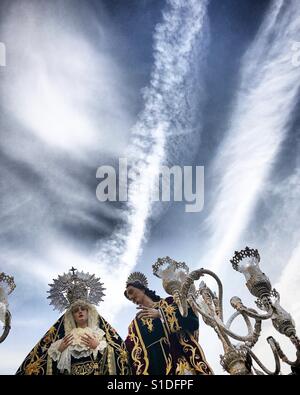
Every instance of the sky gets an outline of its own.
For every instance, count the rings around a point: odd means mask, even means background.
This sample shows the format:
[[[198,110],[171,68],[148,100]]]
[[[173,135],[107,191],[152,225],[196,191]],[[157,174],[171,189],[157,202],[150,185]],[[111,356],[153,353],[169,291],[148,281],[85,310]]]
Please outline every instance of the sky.
[[[153,277],[151,267],[158,257],[168,256],[187,263],[191,270],[206,267],[218,274],[224,284],[224,307],[227,318],[232,312],[229,301],[233,295],[241,296],[245,304],[255,308],[254,301],[247,290],[243,276],[233,270],[229,262],[235,251],[248,246],[259,249],[262,268],[281,295],[282,304],[293,316],[299,332],[299,285],[300,233],[298,224],[300,212],[300,128],[299,105],[300,67],[300,18],[297,0],[221,0],[139,0],[67,1],[3,0],[0,6],[0,41],[6,47],[5,66],[0,62],[0,270],[14,276],[17,287],[9,298],[12,326],[9,336],[0,346],[0,374],[13,374],[31,349],[60,315],[48,305],[47,292],[52,279],[74,267],[100,276],[106,287],[106,297],[97,309],[125,339],[128,325],[135,314],[135,308],[123,295],[126,279],[131,271],[138,270],[147,274],[150,286],[162,296],[166,296],[159,279]],[[185,202],[152,202],[151,193],[158,170],[162,166],[204,166],[204,204],[200,212],[185,212]],[[118,168],[119,158],[126,158],[131,169],[127,202],[100,202],[95,194],[100,180],[95,176],[100,165]],[[200,318],[200,342],[215,373],[224,374],[218,360],[222,350],[213,331]],[[264,332],[254,350],[271,369],[274,363],[265,340],[270,333],[282,343],[291,359],[295,356],[288,342],[266,323]],[[235,330],[243,332],[242,323],[238,323]],[[189,180],[195,184],[195,171]]]

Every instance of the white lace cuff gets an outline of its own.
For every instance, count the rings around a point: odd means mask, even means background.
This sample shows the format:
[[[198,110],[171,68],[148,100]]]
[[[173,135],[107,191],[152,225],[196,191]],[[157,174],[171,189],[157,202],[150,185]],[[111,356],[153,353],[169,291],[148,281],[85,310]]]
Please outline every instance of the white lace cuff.
[[[58,349],[62,341],[63,340],[59,340],[51,344],[48,351],[49,356],[53,359],[51,360],[57,361],[59,360],[61,356],[61,352]]]
[[[58,362],[57,366],[58,368],[61,372],[62,374],[66,369],[70,374],[71,368],[71,357],[69,348],[65,349],[62,353],[58,349],[62,341],[62,339],[60,339],[52,344],[49,349],[48,353],[52,360]]]

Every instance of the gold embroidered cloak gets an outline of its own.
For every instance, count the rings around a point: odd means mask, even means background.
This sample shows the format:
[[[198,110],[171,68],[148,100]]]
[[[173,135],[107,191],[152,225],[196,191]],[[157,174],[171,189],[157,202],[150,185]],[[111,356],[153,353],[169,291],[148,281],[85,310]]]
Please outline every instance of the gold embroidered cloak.
[[[162,318],[153,319],[136,318],[130,323],[128,335],[125,341],[126,347],[128,351],[133,374],[140,375],[156,374],[165,375],[182,375],[186,374],[199,375],[209,375],[213,373],[205,358],[203,351],[198,341],[198,336],[199,320],[190,307],[187,317],[182,317],[175,302],[172,297],[159,300],[154,307],[160,310]]]

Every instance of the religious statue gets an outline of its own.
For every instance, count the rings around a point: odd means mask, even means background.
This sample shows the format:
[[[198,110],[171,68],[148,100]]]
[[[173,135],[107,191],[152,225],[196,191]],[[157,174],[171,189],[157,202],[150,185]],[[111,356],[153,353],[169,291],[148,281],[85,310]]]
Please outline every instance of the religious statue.
[[[127,362],[127,353],[124,343],[118,334],[112,327],[98,312],[95,306],[102,300],[104,287],[100,279],[88,273],[79,272],[73,268],[69,272],[58,276],[50,286],[49,297],[52,305],[57,309],[65,312],[43,337],[27,356],[17,371],[16,375],[57,375],[61,374],[72,375],[119,375],[130,374]]]
[[[133,374],[140,375],[156,374],[163,375],[209,375],[213,374],[212,370],[205,359],[204,353],[198,341],[199,318],[190,307],[187,317],[183,317],[180,313],[177,305],[174,301],[173,297],[161,298],[153,291],[148,288],[148,282],[146,276],[139,272],[134,272],[128,278],[124,294],[127,298],[138,306],[139,312],[129,325],[128,335],[125,341]]]

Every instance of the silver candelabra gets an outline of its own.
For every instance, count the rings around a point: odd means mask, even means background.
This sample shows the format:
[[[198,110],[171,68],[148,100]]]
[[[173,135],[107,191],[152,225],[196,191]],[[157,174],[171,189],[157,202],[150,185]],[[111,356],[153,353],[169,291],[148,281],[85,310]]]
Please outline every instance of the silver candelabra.
[[[189,307],[201,314],[205,324],[213,328],[221,342],[224,350],[220,362],[225,371],[232,375],[246,375],[259,374],[276,375],[281,374],[281,361],[291,366],[291,374],[300,374],[300,341],[296,334],[295,324],[290,314],[280,306],[280,295],[272,286],[270,280],[259,268],[260,256],[257,250],[246,248],[236,253],[231,261],[233,268],[237,271],[243,273],[246,279],[246,285],[251,294],[257,298],[256,303],[257,307],[265,313],[260,313],[255,309],[246,307],[238,296],[231,297],[230,302],[235,311],[225,323],[223,313],[223,286],[221,281],[215,273],[203,268],[189,272],[188,266],[182,262],[177,262],[168,257],[158,259],[153,266],[153,274],[162,279],[163,286],[167,293],[173,296],[183,316],[187,316]],[[267,338],[275,360],[275,371],[270,371],[256,355],[252,350],[261,335],[262,329],[262,322],[270,319],[274,327],[279,333],[288,337],[296,349],[296,357],[294,361],[289,360],[276,340],[272,337]],[[248,331],[247,335],[241,336],[231,330],[232,323],[239,315],[243,318]],[[208,275],[216,281],[218,288],[218,293],[213,292],[202,280],[197,290],[195,284],[203,275]],[[232,340],[240,342],[235,345]],[[261,370],[255,367],[256,363]]]
[[[7,299],[9,294],[12,293],[16,286],[14,282],[14,278],[5,274],[5,273],[1,272],[0,275],[0,320],[3,324],[3,329],[2,333],[0,337],[0,343],[2,343],[7,337],[10,331],[11,327],[11,314],[8,308],[8,299]]]

